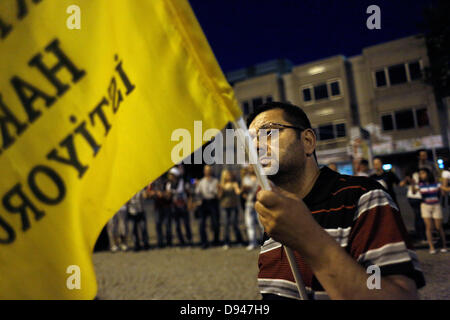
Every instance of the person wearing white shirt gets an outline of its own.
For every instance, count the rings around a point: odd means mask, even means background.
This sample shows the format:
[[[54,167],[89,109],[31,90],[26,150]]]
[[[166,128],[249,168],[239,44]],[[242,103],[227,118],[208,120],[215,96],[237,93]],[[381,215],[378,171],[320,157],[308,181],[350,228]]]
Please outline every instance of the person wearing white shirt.
[[[195,191],[198,196],[202,199],[201,209],[200,230],[201,243],[203,249],[207,248],[209,244],[206,232],[206,220],[209,216],[211,219],[211,223],[214,235],[214,239],[213,244],[217,246],[220,242],[220,218],[218,198],[218,180],[212,174],[212,169],[210,165],[205,165],[204,170],[204,177],[197,183]]]

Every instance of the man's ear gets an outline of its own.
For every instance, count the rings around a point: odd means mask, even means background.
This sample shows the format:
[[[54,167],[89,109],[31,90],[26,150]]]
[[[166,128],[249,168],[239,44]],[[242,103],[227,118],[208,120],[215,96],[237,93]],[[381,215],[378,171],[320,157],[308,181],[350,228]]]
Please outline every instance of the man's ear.
[[[308,156],[312,156],[316,148],[316,136],[313,130],[311,129],[307,129],[302,133],[304,148],[305,152]]]

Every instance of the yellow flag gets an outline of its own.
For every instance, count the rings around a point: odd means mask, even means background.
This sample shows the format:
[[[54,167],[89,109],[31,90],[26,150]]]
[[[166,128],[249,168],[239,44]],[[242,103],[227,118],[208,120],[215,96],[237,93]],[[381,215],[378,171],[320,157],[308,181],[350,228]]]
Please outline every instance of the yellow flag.
[[[172,166],[171,150],[178,142],[171,139],[173,129],[184,128],[193,133],[194,120],[203,120],[203,129],[220,128],[240,116],[240,110],[187,1],[183,0],[57,0],[2,0],[0,4],[0,165],[2,177],[0,184],[0,298],[57,299],[91,299],[96,296],[97,288],[91,256],[96,239],[108,219],[135,193]]]

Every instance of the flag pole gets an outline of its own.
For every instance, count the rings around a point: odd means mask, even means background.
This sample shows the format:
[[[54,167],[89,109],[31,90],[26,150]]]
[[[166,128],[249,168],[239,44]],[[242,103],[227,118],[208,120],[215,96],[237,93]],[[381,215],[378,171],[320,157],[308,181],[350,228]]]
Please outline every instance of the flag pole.
[[[267,190],[271,190],[270,186],[269,181],[262,168],[258,158],[257,151],[249,134],[248,129],[242,117],[235,121],[235,125],[237,128],[237,136],[249,157],[249,163],[253,166],[258,182],[262,189]],[[308,298],[304,284],[302,278],[295,260],[294,252],[289,247],[283,246],[285,250],[291,270],[293,274],[301,301],[302,300],[308,300]],[[248,140],[248,143],[245,141]]]

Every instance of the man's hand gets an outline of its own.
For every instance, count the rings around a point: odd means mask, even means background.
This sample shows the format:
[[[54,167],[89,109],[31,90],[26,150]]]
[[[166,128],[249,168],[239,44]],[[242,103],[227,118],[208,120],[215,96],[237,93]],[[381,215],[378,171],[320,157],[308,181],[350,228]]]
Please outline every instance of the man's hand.
[[[301,244],[306,242],[306,233],[310,230],[311,224],[316,224],[304,202],[295,195],[284,190],[272,184],[272,191],[262,190],[257,193],[255,208],[258,213],[265,230],[273,239],[283,244],[296,250],[302,251]]]

